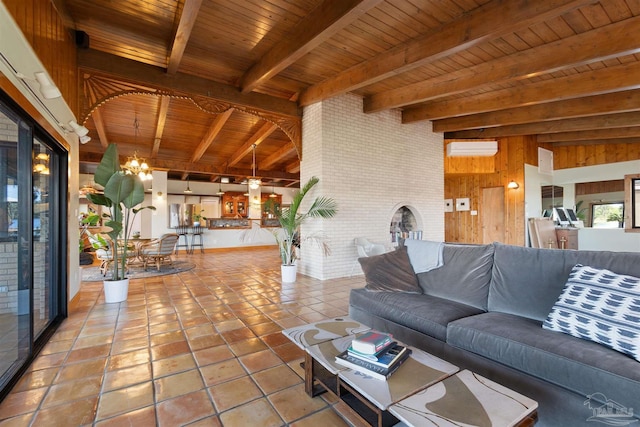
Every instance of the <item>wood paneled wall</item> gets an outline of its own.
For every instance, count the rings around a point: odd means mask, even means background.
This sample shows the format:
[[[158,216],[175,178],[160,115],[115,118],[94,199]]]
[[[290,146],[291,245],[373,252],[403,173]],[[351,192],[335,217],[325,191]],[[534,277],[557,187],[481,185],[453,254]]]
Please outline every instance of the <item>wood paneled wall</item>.
[[[550,148],[546,147],[554,152],[554,169],[562,169],[613,163],[625,161],[640,160],[640,143],[607,143],[605,144],[571,145],[554,145]]]
[[[445,158],[445,199],[469,198],[471,209],[477,211],[478,215],[471,215],[471,211],[445,213],[445,241],[450,242],[483,243],[482,222],[483,215],[492,215],[492,212],[484,210],[482,204],[482,189],[492,187],[505,187],[504,213],[505,244],[524,245],[525,241],[524,196],[524,163],[537,164],[537,145],[533,137],[520,136],[501,139],[498,142],[498,152],[493,158],[493,170],[487,170],[487,159],[473,158],[449,158]],[[513,190],[507,188],[507,184],[513,180],[519,184],[520,188]]]
[[[51,1],[47,0],[3,0],[3,2],[21,29],[26,38],[61,92],[66,102],[76,117],[78,117],[79,107],[76,49],[75,40],[69,29],[65,28]]]

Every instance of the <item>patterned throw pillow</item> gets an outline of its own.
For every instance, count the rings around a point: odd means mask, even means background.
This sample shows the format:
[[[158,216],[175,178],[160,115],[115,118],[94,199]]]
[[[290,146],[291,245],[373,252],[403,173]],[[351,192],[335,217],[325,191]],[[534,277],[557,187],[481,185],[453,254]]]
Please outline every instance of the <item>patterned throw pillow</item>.
[[[574,267],[562,292],[543,324],[543,328],[564,333],[601,344],[628,355],[640,361],[640,278],[617,274],[605,269],[600,269],[578,264]]]
[[[365,275],[366,284],[365,289],[369,291],[378,292],[395,292],[422,293],[416,276],[410,263],[407,248],[403,246],[392,252],[370,257],[363,257],[358,259]]]

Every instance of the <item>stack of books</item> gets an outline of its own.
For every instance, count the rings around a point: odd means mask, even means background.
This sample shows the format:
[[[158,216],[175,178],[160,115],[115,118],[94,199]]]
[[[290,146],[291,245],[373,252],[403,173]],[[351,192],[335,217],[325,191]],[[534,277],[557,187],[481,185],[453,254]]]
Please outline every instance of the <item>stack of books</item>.
[[[385,380],[393,374],[410,355],[411,350],[405,346],[399,344],[393,340],[391,335],[375,331],[370,331],[353,340],[349,348],[345,351],[336,356],[336,363],[365,374],[377,379]]]

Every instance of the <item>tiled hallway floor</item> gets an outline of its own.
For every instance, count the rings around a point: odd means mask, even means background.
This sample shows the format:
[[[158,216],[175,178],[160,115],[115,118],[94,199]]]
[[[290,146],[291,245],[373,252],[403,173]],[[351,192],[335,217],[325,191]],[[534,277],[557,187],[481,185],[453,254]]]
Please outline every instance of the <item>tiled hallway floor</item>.
[[[321,281],[299,275],[296,283],[283,285],[280,281],[278,252],[273,248],[178,256],[196,264],[196,268],[184,273],[131,281],[128,300],[119,304],[105,304],[100,282],[86,282],[82,284],[79,306],[70,314],[11,393],[0,405],[0,426],[183,426],[347,426],[360,423],[343,404],[326,395],[312,399],[304,393],[303,372],[300,363],[304,354],[281,334],[282,329],[318,320],[347,315],[349,289],[363,286],[363,277]]]

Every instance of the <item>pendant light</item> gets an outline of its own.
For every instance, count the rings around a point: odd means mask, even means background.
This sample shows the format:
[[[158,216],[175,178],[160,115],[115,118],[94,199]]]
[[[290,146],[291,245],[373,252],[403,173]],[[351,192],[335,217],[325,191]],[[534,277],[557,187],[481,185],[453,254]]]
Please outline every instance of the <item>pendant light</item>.
[[[250,189],[255,190],[259,189],[261,184],[261,180],[256,175],[256,159],[255,152],[257,145],[253,143],[252,149],[253,147],[253,160],[252,165],[253,175],[249,177],[248,178],[248,184]]]
[[[192,190],[190,188],[190,179],[188,176],[187,183],[187,187],[184,191],[184,193],[188,193],[188,194],[192,193]]]

